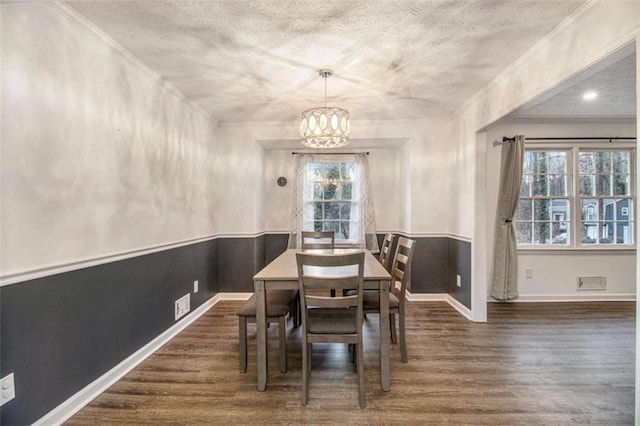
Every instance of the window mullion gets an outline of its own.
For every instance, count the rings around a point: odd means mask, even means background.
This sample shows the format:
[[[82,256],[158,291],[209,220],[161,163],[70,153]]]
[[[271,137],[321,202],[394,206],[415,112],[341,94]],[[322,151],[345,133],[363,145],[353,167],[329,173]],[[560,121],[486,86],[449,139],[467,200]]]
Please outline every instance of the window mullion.
[[[578,147],[573,147],[568,153],[569,157],[567,164],[570,185],[567,189],[567,195],[569,199],[569,206],[571,213],[570,215],[571,221],[569,225],[570,239],[570,247],[574,248],[578,246],[578,230],[581,226],[580,215],[581,209],[578,208],[580,203],[579,198],[579,162]]]

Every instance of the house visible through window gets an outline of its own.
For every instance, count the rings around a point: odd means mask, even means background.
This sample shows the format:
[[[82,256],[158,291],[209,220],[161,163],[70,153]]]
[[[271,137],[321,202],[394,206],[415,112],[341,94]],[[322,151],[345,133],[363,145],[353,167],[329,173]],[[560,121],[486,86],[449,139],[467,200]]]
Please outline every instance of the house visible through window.
[[[577,146],[564,149],[525,149],[524,163],[520,197],[516,214],[516,233],[519,247],[534,246],[584,247],[603,246],[632,246],[634,232],[632,176],[633,176],[633,149],[596,149]]]
[[[355,163],[351,162],[314,162],[306,164],[306,170],[308,186],[305,190],[306,194],[305,201],[305,220],[304,229],[318,231],[335,231],[335,241],[350,242],[358,239],[360,215],[358,206],[360,183]]]

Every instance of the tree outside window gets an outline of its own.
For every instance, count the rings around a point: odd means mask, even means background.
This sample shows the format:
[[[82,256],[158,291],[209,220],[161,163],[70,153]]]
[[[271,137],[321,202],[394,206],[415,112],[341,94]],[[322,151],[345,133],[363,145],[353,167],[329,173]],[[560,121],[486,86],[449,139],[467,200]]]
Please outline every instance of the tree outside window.
[[[520,192],[520,197],[516,214],[516,232],[518,244],[530,245],[551,244],[568,245],[569,204],[567,178],[567,161],[568,155],[566,151],[542,151],[526,150],[524,156],[523,177]]]

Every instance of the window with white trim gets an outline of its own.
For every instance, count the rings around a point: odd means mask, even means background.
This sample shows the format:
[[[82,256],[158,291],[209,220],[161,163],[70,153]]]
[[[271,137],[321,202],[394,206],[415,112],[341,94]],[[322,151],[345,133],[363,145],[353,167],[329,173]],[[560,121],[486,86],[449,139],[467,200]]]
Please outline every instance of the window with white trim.
[[[592,148],[583,145],[559,149],[539,148],[529,148],[525,149],[522,181],[519,200],[515,218],[516,237],[519,248],[538,247],[580,248],[599,247],[634,247],[634,190],[633,186],[634,166],[634,150],[630,148],[611,149],[607,148]]]
[[[308,191],[305,200],[305,222],[304,229],[319,231],[334,231],[336,242],[350,242],[358,240],[360,215],[358,205],[360,185],[356,170],[355,162],[313,162],[306,165],[307,182],[309,182]]]

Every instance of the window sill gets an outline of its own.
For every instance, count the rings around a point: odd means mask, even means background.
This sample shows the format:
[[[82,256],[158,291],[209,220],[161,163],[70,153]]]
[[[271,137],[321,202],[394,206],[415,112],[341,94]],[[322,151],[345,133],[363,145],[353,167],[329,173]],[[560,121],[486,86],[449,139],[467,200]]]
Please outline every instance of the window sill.
[[[636,247],[582,247],[578,248],[574,247],[542,247],[538,248],[528,247],[526,248],[518,248],[516,253],[526,255],[546,255],[555,254],[559,255],[586,254],[588,253],[593,254],[636,254]]]

